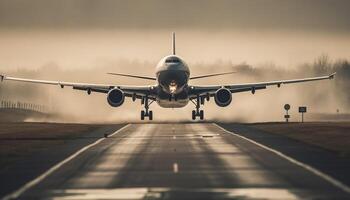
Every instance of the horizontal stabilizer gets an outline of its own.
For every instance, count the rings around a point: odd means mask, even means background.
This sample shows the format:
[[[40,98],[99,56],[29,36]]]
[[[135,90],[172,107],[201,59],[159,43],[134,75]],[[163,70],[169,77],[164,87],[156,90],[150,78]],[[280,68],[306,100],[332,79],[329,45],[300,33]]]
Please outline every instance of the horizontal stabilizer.
[[[156,80],[156,78],[152,77],[141,76],[135,75],[126,74],[116,73],[107,73],[107,74],[120,76],[129,77],[143,79],[152,80]]]
[[[226,73],[221,73],[211,74],[198,76],[190,77],[190,80],[204,78],[218,76],[230,74],[236,73],[238,72],[224,72]]]

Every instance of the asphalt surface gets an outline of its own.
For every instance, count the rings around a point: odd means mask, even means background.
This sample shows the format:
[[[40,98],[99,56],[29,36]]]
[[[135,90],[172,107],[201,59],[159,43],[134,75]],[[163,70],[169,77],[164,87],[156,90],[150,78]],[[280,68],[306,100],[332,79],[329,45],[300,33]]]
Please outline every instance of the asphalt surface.
[[[40,179],[36,179],[30,187],[23,187],[14,194],[19,195],[19,199],[350,199],[349,193],[329,180],[307,168],[296,164],[274,152],[236,135],[231,134],[213,124],[132,124],[109,137],[105,139],[101,139],[95,144],[90,146]]]
[[[275,134],[261,130],[252,126],[245,124],[231,123],[226,124],[218,124],[227,130],[228,130],[259,143],[276,150],[303,163],[305,163],[331,176],[345,184],[350,186],[350,160],[349,156],[345,156],[336,152],[313,145],[288,137],[287,137],[282,134]],[[330,135],[327,137],[332,137]],[[340,136],[333,136],[338,137]]]

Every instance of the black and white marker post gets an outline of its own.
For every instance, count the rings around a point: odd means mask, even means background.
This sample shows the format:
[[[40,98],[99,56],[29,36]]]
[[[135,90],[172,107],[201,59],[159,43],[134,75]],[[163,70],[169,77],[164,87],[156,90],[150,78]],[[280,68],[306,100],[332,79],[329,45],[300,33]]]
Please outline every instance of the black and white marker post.
[[[286,109],[286,114],[284,115],[284,119],[285,117],[287,124],[289,121],[290,115],[288,113],[289,108],[290,110],[290,105],[289,104],[285,104],[284,107],[285,111]]]

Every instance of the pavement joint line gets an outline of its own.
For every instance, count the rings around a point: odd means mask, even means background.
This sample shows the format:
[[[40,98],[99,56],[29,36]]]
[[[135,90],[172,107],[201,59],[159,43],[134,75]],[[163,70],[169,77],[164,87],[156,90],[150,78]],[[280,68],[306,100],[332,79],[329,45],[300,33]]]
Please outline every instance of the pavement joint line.
[[[350,193],[350,187],[336,179],[327,174],[324,173],[309,165],[296,160],[292,158],[281,152],[266,146],[253,140],[235,133],[227,130],[224,128],[215,123],[212,124],[216,126],[222,130],[230,134],[250,142],[258,146],[275,154],[287,160],[292,163],[305,169],[322,178],[330,183],[334,186],[348,193]]]
[[[24,185],[18,189],[11,193],[3,197],[2,200],[9,200],[16,199],[25,192],[29,189],[40,183],[42,181],[47,177],[56,171],[61,167],[81,154],[92,147],[98,144],[104,140],[109,138],[107,138],[103,137],[92,143],[80,149],[70,156],[52,167],[40,175],[36,178],[28,182]],[[129,127],[132,124],[127,124],[110,135],[108,136],[111,136],[115,135]]]

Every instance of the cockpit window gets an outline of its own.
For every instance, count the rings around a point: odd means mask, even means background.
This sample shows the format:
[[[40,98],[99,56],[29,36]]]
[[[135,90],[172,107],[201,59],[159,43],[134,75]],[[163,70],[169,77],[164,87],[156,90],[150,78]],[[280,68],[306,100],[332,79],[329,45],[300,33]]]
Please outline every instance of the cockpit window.
[[[181,61],[179,59],[175,57],[170,57],[172,58],[167,58],[165,62],[168,63],[178,63]]]

